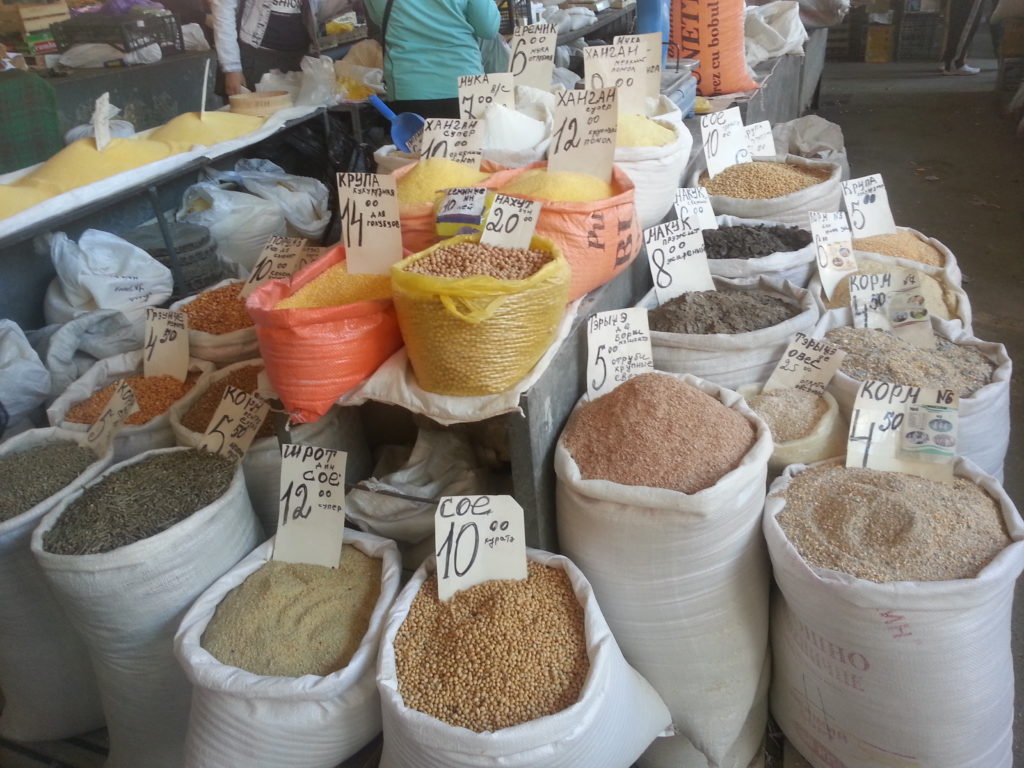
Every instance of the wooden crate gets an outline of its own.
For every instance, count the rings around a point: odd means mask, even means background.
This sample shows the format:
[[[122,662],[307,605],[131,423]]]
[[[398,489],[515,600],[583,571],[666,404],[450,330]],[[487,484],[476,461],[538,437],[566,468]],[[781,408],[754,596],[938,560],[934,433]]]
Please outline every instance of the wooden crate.
[[[9,33],[26,34],[48,30],[51,24],[70,18],[68,6],[63,0],[57,2],[44,4],[22,4],[0,5],[0,31]]]

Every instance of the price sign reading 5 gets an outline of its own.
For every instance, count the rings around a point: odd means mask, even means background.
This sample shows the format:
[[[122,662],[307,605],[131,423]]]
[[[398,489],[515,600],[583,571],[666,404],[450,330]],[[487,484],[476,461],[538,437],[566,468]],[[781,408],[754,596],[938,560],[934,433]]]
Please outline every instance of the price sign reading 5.
[[[653,371],[653,364],[647,310],[641,307],[597,313],[588,318],[587,334],[588,342],[587,390],[590,400],[603,395],[634,376]]]
[[[227,386],[223,394],[221,401],[210,420],[210,425],[199,444],[200,448],[232,459],[237,462],[241,460],[269,412],[270,407],[263,399],[232,386]]]
[[[842,182],[843,196],[849,218],[853,238],[864,238],[878,235],[895,233],[896,229],[883,180],[879,173]]]

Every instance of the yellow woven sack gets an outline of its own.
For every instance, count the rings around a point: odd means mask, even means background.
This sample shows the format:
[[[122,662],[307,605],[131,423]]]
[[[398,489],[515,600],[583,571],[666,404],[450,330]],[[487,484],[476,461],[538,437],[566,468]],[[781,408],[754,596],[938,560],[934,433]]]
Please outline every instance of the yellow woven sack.
[[[421,388],[440,395],[477,396],[504,392],[525,376],[546,351],[554,339],[568,300],[570,273],[565,257],[550,239],[534,236],[529,247],[552,253],[554,258],[525,280],[501,280],[488,276],[454,279],[406,272],[407,267],[440,247],[463,242],[479,242],[479,235],[463,235],[441,242],[392,266],[393,302],[410,362]]]

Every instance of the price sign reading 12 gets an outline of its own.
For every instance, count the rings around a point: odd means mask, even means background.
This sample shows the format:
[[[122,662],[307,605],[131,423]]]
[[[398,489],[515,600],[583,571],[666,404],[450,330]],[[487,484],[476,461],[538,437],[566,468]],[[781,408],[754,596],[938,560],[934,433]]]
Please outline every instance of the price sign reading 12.
[[[311,445],[293,443],[281,445],[280,489],[278,523],[272,559],[286,562],[314,564],[332,568],[338,567],[344,533],[345,513],[344,509],[346,453]]]
[[[438,599],[446,602],[457,592],[491,580],[521,580],[527,578],[527,567],[523,510],[511,496],[451,496],[442,498],[435,511],[435,551],[437,558]]]

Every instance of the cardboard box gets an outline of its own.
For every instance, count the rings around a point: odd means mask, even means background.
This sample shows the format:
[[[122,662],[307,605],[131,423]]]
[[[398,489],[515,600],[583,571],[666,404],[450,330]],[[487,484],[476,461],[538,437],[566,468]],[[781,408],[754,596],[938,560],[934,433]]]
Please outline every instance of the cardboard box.
[[[892,62],[893,58],[894,27],[890,25],[870,25],[867,31],[867,38],[864,61],[874,63]]]
[[[1002,22],[1001,27],[999,47],[999,58],[1007,58],[1024,57],[1024,18],[1011,18]]]
[[[11,33],[25,34],[49,30],[50,24],[70,18],[68,6],[63,0],[57,2],[44,4],[22,4],[0,5],[0,31]]]

